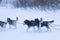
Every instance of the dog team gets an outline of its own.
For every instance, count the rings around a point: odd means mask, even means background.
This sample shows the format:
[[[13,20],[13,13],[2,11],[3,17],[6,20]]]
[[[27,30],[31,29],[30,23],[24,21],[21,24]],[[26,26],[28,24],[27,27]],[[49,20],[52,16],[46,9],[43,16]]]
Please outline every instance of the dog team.
[[[26,20],[28,19],[24,20],[23,24],[26,25],[27,25],[28,29],[27,27],[27,32],[29,28],[32,27],[35,29],[34,30],[36,29],[34,27],[36,26],[38,29],[39,30],[41,30],[41,27],[46,27],[48,29],[46,30],[51,30],[49,26],[49,24],[54,22],[54,20],[48,21],[43,21],[43,19],[41,17],[40,20],[37,18],[33,19],[35,20]],[[1,21],[0,22],[0,27],[2,28],[6,28],[7,23],[9,24],[9,27],[10,29],[12,24],[15,28],[18,26],[16,26],[18,19],[18,17],[16,17],[16,20],[13,20],[9,18],[7,18],[7,22],[5,22]]]

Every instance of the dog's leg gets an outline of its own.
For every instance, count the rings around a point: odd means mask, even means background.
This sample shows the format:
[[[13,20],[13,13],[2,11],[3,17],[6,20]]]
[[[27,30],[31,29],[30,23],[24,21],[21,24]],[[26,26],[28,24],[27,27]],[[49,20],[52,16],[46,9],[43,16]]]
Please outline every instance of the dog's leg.
[[[17,27],[17,23],[15,21],[13,25],[15,28],[14,29],[18,28]]]
[[[5,26],[1,26],[1,31],[6,31]]]
[[[11,29],[11,25],[9,25],[9,29]]]
[[[41,27],[38,27],[38,31],[40,32],[41,31]]]
[[[29,27],[25,30],[28,32],[30,30],[27,30],[31,28],[28,26]]]
[[[39,31],[41,31],[41,23],[39,23],[38,30]]]
[[[28,28],[26,30],[28,33]]]
[[[6,24],[3,26],[3,30],[6,31]]]
[[[16,30],[17,27],[16,24],[14,25]]]
[[[47,28],[47,32],[50,31],[52,31],[49,26]]]
[[[40,27],[36,27],[38,28],[37,31],[40,32],[41,32],[41,27],[39,26]]]
[[[36,31],[35,28],[36,27],[32,27],[34,28],[34,33]]]
[[[28,32],[29,27],[28,29],[27,27],[26,31]]]
[[[0,30],[2,33],[2,26],[0,26]]]
[[[6,27],[5,26],[1,29],[4,31],[6,31]]]

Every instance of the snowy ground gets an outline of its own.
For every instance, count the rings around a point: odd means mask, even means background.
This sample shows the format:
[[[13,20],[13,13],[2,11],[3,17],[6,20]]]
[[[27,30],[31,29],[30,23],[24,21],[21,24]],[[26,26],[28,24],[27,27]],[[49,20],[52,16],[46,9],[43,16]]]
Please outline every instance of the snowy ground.
[[[46,30],[44,28],[42,32],[34,32],[32,28],[28,30],[30,31],[28,32],[26,32],[27,26],[25,24],[25,26],[22,24],[19,23],[23,23],[23,22],[25,19],[32,20],[36,18],[39,18],[39,20],[42,16],[43,20],[55,20],[54,24],[56,24],[60,25],[60,10],[53,10],[55,11],[51,10],[43,11],[36,9],[35,9],[25,8],[27,9],[21,8],[16,9],[12,8],[14,9],[10,8],[1,7],[0,10],[0,21],[7,21],[7,17],[11,18],[12,19],[16,19],[17,16],[19,18],[17,26],[17,29],[9,29],[8,30],[9,26],[7,23],[6,30],[7,31],[1,31],[0,34],[0,40],[60,40],[60,30],[57,30],[53,28],[51,28],[52,30],[52,32],[46,32]],[[58,27],[56,26],[54,25],[54,27]]]

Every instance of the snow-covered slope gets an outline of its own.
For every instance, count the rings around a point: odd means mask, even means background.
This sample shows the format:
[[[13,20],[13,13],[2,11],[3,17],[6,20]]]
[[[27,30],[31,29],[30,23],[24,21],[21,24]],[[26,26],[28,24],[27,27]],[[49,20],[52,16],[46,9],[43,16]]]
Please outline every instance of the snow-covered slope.
[[[6,30],[7,31],[1,31],[0,34],[0,40],[60,40],[60,30],[57,30],[53,28],[51,28],[52,30],[52,32],[46,32],[46,30],[44,28],[42,32],[35,32],[34,33],[33,28],[29,29],[29,32],[26,32],[27,26],[19,23],[23,23],[23,21],[27,19],[30,20],[34,20],[35,18],[39,18],[39,20],[42,16],[43,20],[55,20],[54,24],[56,24],[60,25],[60,10],[56,10],[54,11],[50,10],[49,12],[49,10],[45,11],[37,10],[39,9],[35,9],[25,8],[27,9],[21,8],[16,9],[12,8],[14,9],[9,8],[5,8],[1,7],[0,10],[0,21],[7,21],[7,19],[8,17],[12,19],[16,19],[17,16],[19,19],[17,25],[17,29],[9,29],[8,30],[9,26],[7,23]],[[56,26],[54,25],[54,27],[58,27]],[[13,27],[13,26],[12,25],[12,27]],[[44,32],[44,30],[45,30],[45,31]]]

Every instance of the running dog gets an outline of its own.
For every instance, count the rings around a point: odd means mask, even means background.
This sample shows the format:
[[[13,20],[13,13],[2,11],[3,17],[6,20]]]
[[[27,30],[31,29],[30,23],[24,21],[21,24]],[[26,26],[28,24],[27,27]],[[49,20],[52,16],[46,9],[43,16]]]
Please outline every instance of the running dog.
[[[41,23],[41,27],[46,27],[48,31],[49,28],[51,30],[49,26],[49,24],[54,22],[54,20],[50,20],[52,21],[44,21]]]
[[[7,18],[7,22],[8,22],[10,29],[12,24],[14,27],[15,25],[15,29],[17,24],[18,18],[17,16],[16,19],[17,20],[13,20],[9,18]]]
[[[37,26],[39,29],[39,22],[40,22],[38,18],[34,19],[36,20],[32,20],[28,21],[30,20],[25,20],[24,23],[25,24],[28,26],[27,32],[30,27],[34,27]],[[34,29],[35,29],[36,28],[34,28]]]

